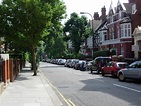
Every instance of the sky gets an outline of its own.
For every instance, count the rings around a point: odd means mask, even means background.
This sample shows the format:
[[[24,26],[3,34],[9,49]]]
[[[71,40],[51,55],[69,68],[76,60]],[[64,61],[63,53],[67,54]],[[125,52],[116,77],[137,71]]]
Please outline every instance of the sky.
[[[93,17],[94,12],[99,12],[99,15],[101,15],[101,9],[105,4],[106,10],[106,12],[108,12],[110,7],[111,1],[112,1],[113,6],[115,7],[117,4],[118,0],[64,0],[63,1],[65,4],[67,8],[67,14],[68,16],[66,20],[69,18],[71,13],[76,12],[78,14],[81,12],[87,12],[91,14]],[[128,0],[120,0],[121,3],[128,3]],[[87,14],[86,17],[90,18],[89,19],[91,18],[90,15]]]
[[[106,8],[106,12],[110,11],[109,10],[109,9],[111,2],[112,1],[113,6],[115,7],[117,4],[118,0],[67,0],[62,0],[65,4],[67,8],[67,11],[66,9],[68,17],[64,20],[63,20],[64,22],[67,21],[70,16],[71,13],[76,12],[78,14],[80,14],[80,12],[87,12],[91,14],[93,17],[94,12],[98,12],[100,16],[101,14],[101,9],[104,5]],[[121,3],[128,3],[128,0],[120,0]],[[88,19],[91,19],[90,15],[86,14],[86,17],[88,17]],[[1,3],[2,0],[0,0]]]

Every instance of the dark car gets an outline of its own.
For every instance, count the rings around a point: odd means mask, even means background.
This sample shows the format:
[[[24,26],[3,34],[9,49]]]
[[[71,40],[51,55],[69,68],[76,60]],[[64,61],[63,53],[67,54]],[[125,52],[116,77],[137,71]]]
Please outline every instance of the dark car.
[[[74,68],[76,63],[78,63],[79,60],[78,59],[74,59],[72,62],[72,68]]]
[[[119,70],[125,68],[129,66],[127,62],[121,62],[111,61],[107,63],[102,69],[102,76],[104,76],[106,74],[110,74],[113,76],[111,77],[116,77]]]
[[[69,66],[71,68],[73,68],[75,64],[78,60],[79,59],[71,59],[71,63],[70,61]]]
[[[80,71],[86,71],[86,66],[87,62],[86,61],[82,61],[82,63],[80,65]]]
[[[132,63],[131,63],[128,68],[125,68],[118,71],[118,77],[119,81],[125,81],[127,79],[140,79],[141,81],[141,61],[136,61]]]
[[[74,68],[74,69],[79,70],[80,69],[80,65],[81,65],[83,61],[81,60],[80,60],[76,62]]]
[[[69,65],[71,61],[71,59],[67,59],[64,65],[65,67],[69,67]]]
[[[102,67],[108,63],[108,62],[112,60],[110,57],[96,57],[93,61],[91,67],[90,65],[90,70],[92,74],[94,70],[95,71],[98,73],[100,73],[102,71]]]

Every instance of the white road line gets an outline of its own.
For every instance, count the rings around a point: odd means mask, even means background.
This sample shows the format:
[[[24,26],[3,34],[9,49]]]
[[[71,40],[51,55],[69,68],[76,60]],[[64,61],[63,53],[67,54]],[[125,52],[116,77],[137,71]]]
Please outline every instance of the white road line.
[[[112,84],[115,86],[116,86],[130,90],[141,93],[141,91],[139,90],[138,90],[124,86],[116,84]]]
[[[103,80],[92,78],[94,77],[88,77],[91,79],[98,80],[96,81],[105,82]]]
[[[97,79],[93,79],[101,82],[105,82],[103,80]]]

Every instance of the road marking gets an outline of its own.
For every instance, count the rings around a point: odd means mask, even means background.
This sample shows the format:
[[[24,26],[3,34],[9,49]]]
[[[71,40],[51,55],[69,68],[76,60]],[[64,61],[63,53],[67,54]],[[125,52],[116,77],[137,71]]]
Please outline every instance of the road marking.
[[[69,98],[68,101],[72,106],[76,106]]]
[[[130,90],[141,93],[141,91],[131,88],[124,86],[116,84],[112,84],[115,86],[116,86]]]
[[[68,99],[68,100],[62,95],[64,94],[60,94],[62,93],[49,81],[45,75],[41,72],[41,73],[44,77],[51,87],[55,89],[56,91],[62,98],[67,104],[69,106],[75,106],[75,105],[72,101]],[[69,102],[68,103],[68,101],[69,101]]]
[[[93,79],[98,81],[103,82],[105,81],[98,79],[97,79],[90,77],[88,78]]]
[[[103,80],[97,79],[93,79],[101,82],[105,82]]]

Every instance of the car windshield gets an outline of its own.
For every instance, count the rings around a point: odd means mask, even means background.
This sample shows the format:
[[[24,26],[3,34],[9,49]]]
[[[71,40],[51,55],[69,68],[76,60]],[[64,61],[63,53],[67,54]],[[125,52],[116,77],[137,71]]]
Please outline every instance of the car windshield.
[[[121,68],[125,68],[129,66],[128,64],[124,63],[119,63],[118,62],[117,67]]]

